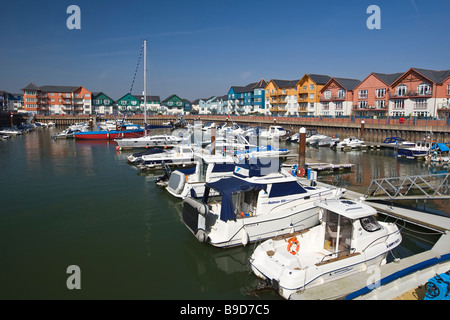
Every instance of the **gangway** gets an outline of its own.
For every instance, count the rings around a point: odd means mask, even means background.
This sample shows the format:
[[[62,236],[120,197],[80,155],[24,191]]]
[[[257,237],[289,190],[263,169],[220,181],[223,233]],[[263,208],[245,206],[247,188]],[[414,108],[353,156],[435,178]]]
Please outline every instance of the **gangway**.
[[[450,199],[449,189],[450,185],[450,173],[442,173],[437,174],[410,176],[396,177],[376,179],[372,179],[370,184],[364,196],[366,200],[398,200],[443,199]]]

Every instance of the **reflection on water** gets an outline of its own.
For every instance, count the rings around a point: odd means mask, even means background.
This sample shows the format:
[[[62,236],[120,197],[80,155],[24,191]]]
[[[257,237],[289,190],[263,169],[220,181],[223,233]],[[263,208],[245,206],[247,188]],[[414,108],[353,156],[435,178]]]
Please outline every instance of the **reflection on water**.
[[[259,281],[249,270],[247,262],[255,244],[233,249],[219,249],[197,241],[181,221],[182,203],[154,183],[160,172],[142,173],[126,163],[126,156],[133,151],[117,152],[115,142],[60,140],[50,140],[55,129],[47,129],[0,142],[0,182],[2,194],[2,209],[0,213],[0,242],[2,246],[2,263],[0,267],[2,282],[0,298],[7,299],[242,299],[281,299],[272,291],[254,294],[253,290]],[[372,150],[347,152],[308,148],[306,155],[312,162],[354,163],[354,170],[349,173],[319,176],[321,180],[333,183],[343,179],[349,183],[348,188],[364,193],[372,178],[431,173],[447,169],[428,166],[424,163],[397,159],[391,150]],[[421,228],[408,226],[404,231],[403,243],[394,254],[402,257],[428,249],[436,240],[436,236]],[[66,267],[73,264],[79,265],[82,272],[82,291],[76,292],[66,289]],[[425,208],[448,213],[449,201],[428,201]],[[294,153],[298,152],[296,144],[288,145],[281,143],[280,147],[292,148]]]

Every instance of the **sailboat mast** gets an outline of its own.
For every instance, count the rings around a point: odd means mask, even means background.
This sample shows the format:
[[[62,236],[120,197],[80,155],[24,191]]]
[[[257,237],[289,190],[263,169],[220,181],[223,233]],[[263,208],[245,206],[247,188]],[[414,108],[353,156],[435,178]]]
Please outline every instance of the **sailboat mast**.
[[[146,103],[147,95],[147,78],[146,71],[147,67],[146,65],[147,63],[146,58],[147,60],[146,47],[146,40],[144,40],[144,133],[145,137],[147,134],[146,125],[147,125],[146,121],[147,107]]]

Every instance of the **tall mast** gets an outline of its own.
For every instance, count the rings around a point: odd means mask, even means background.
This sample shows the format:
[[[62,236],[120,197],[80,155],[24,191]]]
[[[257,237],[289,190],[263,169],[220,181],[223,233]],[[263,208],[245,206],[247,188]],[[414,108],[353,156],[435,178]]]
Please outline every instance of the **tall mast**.
[[[147,57],[146,50],[146,40],[144,40],[144,133],[145,137],[147,135],[146,128],[146,119],[147,109],[146,102],[147,90],[147,86],[146,79],[147,81],[146,71],[147,65],[146,67],[147,60],[146,62]]]

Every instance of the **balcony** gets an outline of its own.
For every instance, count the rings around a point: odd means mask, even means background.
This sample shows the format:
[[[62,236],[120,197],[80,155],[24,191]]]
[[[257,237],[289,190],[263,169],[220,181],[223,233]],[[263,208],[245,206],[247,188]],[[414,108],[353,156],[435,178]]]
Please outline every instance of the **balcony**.
[[[414,103],[413,109],[416,110],[427,110],[428,108],[428,103]]]
[[[427,98],[431,98],[432,96],[432,91],[423,92],[415,91],[408,91],[404,93],[403,92],[401,93],[393,92],[389,93],[389,98],[392,99],[392,98],[397,99],[418,98],[416,97]]]
[[[438,104],[438,109],[441,110],[450,110],[450,103],[442,103]]]
[[[334,101],[344,101],[345,99],[345,94],[344,96],[332,95],[328,98],[324,97],[325,96],[320,96],[320,100],[321,102]]]
[[[286,112],[286,108],[282,107],[280,107],[274,106],[276,107],[272,107],[268,110],[270,110],[270,112]]]
[[[270,102],[273,104],[286,104],[287,102],[287,101],[280,99],[274,99]]]

